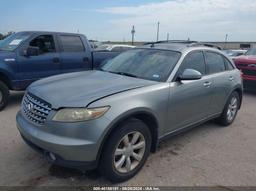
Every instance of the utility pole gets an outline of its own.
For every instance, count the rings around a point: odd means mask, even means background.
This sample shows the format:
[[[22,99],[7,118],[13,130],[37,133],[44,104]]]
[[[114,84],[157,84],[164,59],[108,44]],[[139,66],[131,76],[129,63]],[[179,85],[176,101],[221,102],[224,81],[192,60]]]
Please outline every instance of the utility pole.
[[[225,48],[224,49],[228,48],[227,47],[228,35],[229,34],[226,34],[225,39]]]
[[[134,45],[134,41],[135,29],[134,24],[131,31],[132,37],[132,45]]]
[[[167,43],[169,40],[169,33],[167,33]]]
[[[157,25],[157,40],[156,40],[158,43],[159,39],[159,30],[160,22],[158,22]]]

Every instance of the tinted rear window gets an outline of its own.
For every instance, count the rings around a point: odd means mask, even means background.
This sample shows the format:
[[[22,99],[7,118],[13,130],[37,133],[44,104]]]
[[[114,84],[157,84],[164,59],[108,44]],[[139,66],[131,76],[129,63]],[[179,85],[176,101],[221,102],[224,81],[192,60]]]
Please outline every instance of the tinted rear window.
[[[224,60],[221,55],[218,54],[213,52],[206,52],[205,55],[207,68],[208,70],[208,74],[212,74],[220,72],[225,71],[225,67]]]
[[[234,68],[234,67],[227,58],[223,57],[226,67],[227,70],[233,70]]]
[[[85,50],[82,42],[80,37],[78,36],[71,36],[67,35],[64,35],[60,36],[60,38],[62,46],[64,52],[83,52]]]

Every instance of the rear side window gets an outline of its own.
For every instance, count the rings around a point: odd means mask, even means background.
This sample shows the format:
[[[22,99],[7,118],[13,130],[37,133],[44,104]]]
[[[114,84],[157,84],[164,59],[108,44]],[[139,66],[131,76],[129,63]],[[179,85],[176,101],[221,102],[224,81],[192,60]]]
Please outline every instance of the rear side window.
[[[234,68],[234,67],[227,58],[223,57],[226,67],[226,70],[233,70]]]
[[[82,42],[80,37],[78,36],[61,35],[60,38],[62,46],[64,52],[83,52],[85,50]]]
[[[212,74],[220,72],[225,71],[225,66],[224,61],[221,55],[218,54],[213,52],[205,52],[206,66],[207,64],[208,73],[211,74]]]
[[[203,54],[200,50],[200,52],[193,52],[188,54],[185,58],[179,69],[178,75],[182,74],[183,73],[185,69],[193,69],[198,71],[203,75],[205,74],[205,70],[206,70],[204,58]]]

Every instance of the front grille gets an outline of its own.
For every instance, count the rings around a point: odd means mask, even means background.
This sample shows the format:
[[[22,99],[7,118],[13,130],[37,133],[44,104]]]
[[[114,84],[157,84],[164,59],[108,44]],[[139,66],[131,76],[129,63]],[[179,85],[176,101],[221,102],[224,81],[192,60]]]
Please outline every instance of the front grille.
[[[242,71],[244,75],[251,76],[256,76],[256,69],[254,64],[244,63],[239,63],[235,65],[238,66],[236,67]]]
[[[23,99],[22,104],[22,110],[25,116],[31,121],[37,124],[42,125],[45,123],[46,119],[49,114],[51,110],[51,105],[48,103],[44,101],[29,93],[26,93],[26,94]]]
[[[256,70],[245,69],[241,69],[244,75],[252,76],[256,76]]]

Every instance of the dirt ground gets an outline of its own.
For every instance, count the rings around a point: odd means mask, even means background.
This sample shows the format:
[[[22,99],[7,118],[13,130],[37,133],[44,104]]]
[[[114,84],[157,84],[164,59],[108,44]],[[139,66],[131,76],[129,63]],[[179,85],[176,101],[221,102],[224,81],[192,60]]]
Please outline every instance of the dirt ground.
[[[165,186],[256,186],[256,94],[250,93],[245,93],[244,98],[243,105],[233,125],[226,128],[221,127],[211,122],[205,124],[170,139],[162,143],[159,147],[158,151],[150,156],[145,166],[137,176],[126,182],[121,184],[132,186],[138,185]],[[113,185],[94,171],[82,173],[77,171],[54,166],[46,162],[41,156],[26,145],[21,138],[16,127],[15,114],[19,110],[23,92],[16,93],[14,92],[11,97],[11,103],[5,110],[0,113],[0,186],[74,186],[107,185]]]

